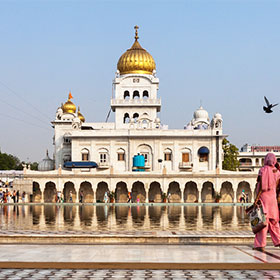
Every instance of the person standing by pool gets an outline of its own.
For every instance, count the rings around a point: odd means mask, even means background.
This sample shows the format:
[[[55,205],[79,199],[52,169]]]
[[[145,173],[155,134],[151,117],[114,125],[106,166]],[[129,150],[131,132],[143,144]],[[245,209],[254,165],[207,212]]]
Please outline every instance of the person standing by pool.
[[[263,251],[266,244],[266,239],[267,233],[269,230],[274,246],[280,247],[280,236],[279,217],[279,213],[276,196],[276,188],[278,184],[280,176],[280,172],[274,167],[276,163],[276,156],[272,153],[268,153],[264,160],[264,166],[260,169],[258,179],[257,194],[260,193],[259,198],[262,204],[264,212],[266,216],[267,226],[260,231],[255,235],[254,249],[256,250]],[[257,201],[254,202],[257,203]]]

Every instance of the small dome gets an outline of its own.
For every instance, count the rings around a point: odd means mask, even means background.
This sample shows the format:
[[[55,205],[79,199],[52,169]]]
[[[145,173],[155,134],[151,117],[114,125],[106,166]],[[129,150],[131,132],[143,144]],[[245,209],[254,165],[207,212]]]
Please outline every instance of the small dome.
[[[80,111],[80,107],[78,105],[78,112],[77,112],[79,119],[83,122],[85,122],[85,118],[84,117]]]
[[[68,101],[64,103],[64,105],[62,107],[63,112],[66,113],[74,113],[76,112],[76,108],[75,104],[70,100],[73,98],[71,92],[70,92],[68,97]]]
[[[160,123],[160,119],[158,118],[156,118],[155,121],[155,123]]]
[[[201,120],[205,120],[208,121],[209,119],[208,112],[205,110],[204,110],[202,106],[194,112],[194,116],[193,114],[195,120],[197,121]]]
[[[216,113],[214,116],[214,118],[218,119],[222,119],[222,115],[220,113]]]
[[[156,67],[155,62],[153,58],[146,50],[142,48],[138,41],[139,37],[138,36],[138,26],[135,26],[135,41],[131,48],[126,51],[120,58],[117,65],[117,69],[118,69],[121,75],[124,74],[148,74],[152,75],[154,70],[156,69]]]
[[[47,171],[54,170],[54,162],[48,155],[48,151],[46,152],[46,156],[38,165],[38,170],[41,171]]]

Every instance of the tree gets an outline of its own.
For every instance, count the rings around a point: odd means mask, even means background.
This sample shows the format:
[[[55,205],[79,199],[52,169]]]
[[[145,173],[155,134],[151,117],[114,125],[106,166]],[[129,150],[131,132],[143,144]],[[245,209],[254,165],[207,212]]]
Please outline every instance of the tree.
[[[239,162],[237,158],[238,154],[239,154],[238,149],[235,145],[231,144],[227,139],[223,139],[222,145],[224,154],[224,159],[222,164],[222,168],[225,170],[236,171],[239,166]]]
[[[8,154],[0,152],[0,170],[22,170],[22,166],[20,161],[17,157],[10,154]]]

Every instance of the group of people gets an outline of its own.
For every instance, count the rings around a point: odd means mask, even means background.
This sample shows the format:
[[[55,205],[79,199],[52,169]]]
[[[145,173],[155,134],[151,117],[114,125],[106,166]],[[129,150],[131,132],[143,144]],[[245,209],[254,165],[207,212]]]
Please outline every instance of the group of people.
[[[6,190],[4,190],[0,189],[0,203],[25,203],[26,193],[27,192],[23,192],[20,196],[20,194],[19,190],[9,190],[7,187]]]
[[[280,167],[273,153],[268,153],[264,160],[264,166],[260,169],[257,180],[257,194],[256,199],[254,203],[256,205],[261,202],[266,218],[267,226],[255,234],[254,249],[260,251],[264,251],[264,247],[266,246],[266,242],[267,232],[269,232],[272,240],[275,247],[280,247],[280,228],[279,224],[280,198]]]

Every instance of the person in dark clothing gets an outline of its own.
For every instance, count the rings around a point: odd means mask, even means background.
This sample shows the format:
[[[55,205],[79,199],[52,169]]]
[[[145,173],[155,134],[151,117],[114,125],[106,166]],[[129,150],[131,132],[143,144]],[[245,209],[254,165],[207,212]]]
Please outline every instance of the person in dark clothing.
[[[16,200],[17,204],[19,201],[19,197],[20,195],[19,190],[17,190],[16,195]]]

